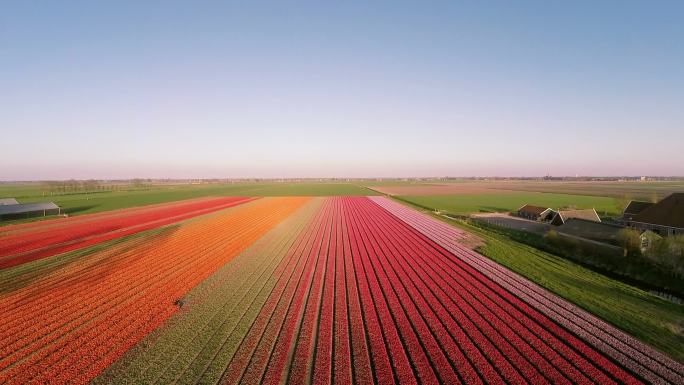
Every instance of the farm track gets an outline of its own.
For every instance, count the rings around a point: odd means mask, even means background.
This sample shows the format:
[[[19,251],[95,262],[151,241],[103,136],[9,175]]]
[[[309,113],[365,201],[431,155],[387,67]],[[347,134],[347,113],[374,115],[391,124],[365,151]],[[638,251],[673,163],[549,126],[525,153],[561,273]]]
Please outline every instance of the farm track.
[[[223,209],[252,200],[254,198],[234,198],[230,197],[193,200],[149,207],[121,210],[103,214],[95,214],[66,219],[32,223],[0,228],[0,269],[14,266],[62,253],[83,248],[107,241]]]
[[[489,259],[471,250],[459,243],[464,237],[463,232],[423,214],[385,198],[371,197],[372,200],[449,251],[454,256],[465,262],[524,301],[528,304],[592,345],[605,354],[652,383],[684,383],[684,365],[673,360],[665,355],[594,316]]]
[[[79,266],[69,266],[22,290],[0,297],[0,305],[8,326],[0,332],[0,382],[26,383],[50,381],[61,382],[67,381],[86,382],[119,357],[129,348],[178,310],[174,302],[302,205],[307,199],[262,199],[195,221],[191,221],[179,227],[168,236],[123,254],[113,261],[95,265],[77,272],[69,271]]]

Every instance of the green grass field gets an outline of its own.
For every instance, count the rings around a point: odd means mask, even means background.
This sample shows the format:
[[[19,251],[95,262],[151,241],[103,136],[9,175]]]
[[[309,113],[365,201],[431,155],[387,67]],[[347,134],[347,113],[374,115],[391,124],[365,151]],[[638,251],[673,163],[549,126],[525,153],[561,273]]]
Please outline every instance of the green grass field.
[[[602,216],[619,214],[615,198],[578,195],[532,192],[518,192],[512,191],[508,193],[443,195],[435,196],[404,196],[400,199],[425,207],[456,215],[466,215],[479,212],[502,212],[515,210],[526,204],[549,207],[556,209],[565,207],[586,208],[594,208]]]
[[[565,259],[517,242],[504,236],[471,226],[460,220],[452,220],[427,212],[431,215],[454,226],[462,228],[485,240],[485,245],[477,250],[482,254],[566,299],[679,360],[684,362],[684,306],[669,302],[640,289],[600,274]]]
[[[22,203],[45,201],[53,201],[59,205],[70,215],[75,215],[208,196],[297,196],[372,195],[379,194],[366,186],[414,186],[443,184],[443,181],[366,180],[347,182],[326,181],[322,182],[274,182],[183,185],[158,185],[141,188],[132,187],[115,191],[51,195],[44,195],[40,184],[0,184],[0,197],[15,197]],[[526,203],[556,208],[563,207],[595,208],[600,215],[614,215],[619,213],[617,198],[624,200],[625,196],[645,198],[654,194],[665,195],[670,191],[684,190],[684,182],[539,182],[517,181],[461,181],[452,183],[493,188],[504,188],[509,191],[490,194],[466,194],[435,196],[411,196],[402,198],[425,207],[434,207],[452,214],[463,215],[475,212],[508,211],[516,209]]]
[[[187,199],[211,196],[328,196],[351,195],[378,195],[375,192],[364,187],[349,183],[237,183],[229,184],[176,185],[156,186],[145,188],[131,188],[127,190],[55,195],[44,195],[39,185],[0,185],[0,197],[16,197],[20,203],[47,201],[53,201],[61,207],[68,215],[77,215],[159,203],[169,202]],[[23,220],[1,221],[0,225],[19,222]],[[38,217],[30,220],[38,220]]]

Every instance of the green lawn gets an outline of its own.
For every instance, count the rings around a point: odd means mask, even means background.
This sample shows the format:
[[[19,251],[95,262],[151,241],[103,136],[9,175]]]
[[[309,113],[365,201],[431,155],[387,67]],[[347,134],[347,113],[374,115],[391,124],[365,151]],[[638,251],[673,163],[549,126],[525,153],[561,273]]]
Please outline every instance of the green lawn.
[[[67,213],[71,215],[77,215],[124,208],[209,196],[325,196],[348,195],[377,195],[377,193],[364,187],[349,183],[315,183],[249,183],[157,186],[146,188],[132,188],[128,190],[60,195],[43,195],[39,185],[0,185],[0,197],[15,197],[22,203],[45,201],[54,201]],[[0,225],[21,222],[19,221],[1,221]]]
[[[625,199],[632,199],[649,201],[653,201],[661,199],[672,193],[684,191],[684,181],[641,181],[619,182],[580,182],[566,181],[562,182],[550,181],[543,182],[537,181],[512,181],[500,182],[494,181],[489,184],[490,187],[523,191],[546,192],[553,193],[587,195],[610,197]]]
[[[601,216],[618,214],[615,198],[580,195],[532,192],[516,192],[512,191],[508,193],[478,194],[470,194],[423,196],[403,196],[398,198],[423,207],[439,210],[448,213],[458,215],[466,215],[478,212],[502,212],[515,210],[526,204],[549,207],[556,209],[565,207],[586,208],[594,208]]]
[[[484,255],[592,313],[645,342],[667,353],[677,360],[684,362],[684,306],[672,303],[650,294],[645,291],[590,270],[563,258],[550,254],[512,240],[505,236],[471,226],[460,220],[451,220],[429,213],[433,216],[450,224],[464,229],[482,238],[486,244],[477,250]]]

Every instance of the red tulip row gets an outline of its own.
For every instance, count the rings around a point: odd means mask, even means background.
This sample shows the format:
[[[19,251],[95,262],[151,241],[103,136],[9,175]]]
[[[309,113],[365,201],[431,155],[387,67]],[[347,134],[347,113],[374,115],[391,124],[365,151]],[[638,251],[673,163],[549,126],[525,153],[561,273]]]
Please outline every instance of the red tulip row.
[[[174,302],[302,205],[307,198],[283,198],[258,202],[187,223],[146,243],[124,245],[88,255],[58,271],[46,271],[46,275],[33,284],[0,296],[0,304],[7,327],[0,331],[0,383],[85,383],[94,377],[178,309]]]
[[[356,309],[358,305],[358,296],[351,300],[352,294],[347,294],[348,289],[356,291],[352,281],[348,284],[347,278],[352,278],[351,274],[346,274],[345,264],[349,262],[344,258],[351,253],[348,243],[343,241],[348,238],[347,226],[345,226],[346,218],[344,211],[340,209],[340,215],[336,218],[339,222],[335,236],[335,242],[334,293],[332,293],[332,301],[325,302],[334,309],[330,311],[332,320],[333,350],[332,355],[334,359],[332,366],[332,374],[334,383],[341,384],[350,384],[354,378],[352,367],[352,361],[356,372],[356,384],[366,384],[372,381],[367,353],[365,349],[361,352],[357,351],[357,355],[352,359],[351,330],[362,320],[355,319],[356,323],[348,324],[352,319],[349,309]],[[326,355],[326,359],[330,356]]]
[[[294,353],[293,364],[289,376],[290,381],[294,383],[304,383],[306,379],[311,377],[311,367],[309,363],[314,359],[324,359],[329,353],[330,348],[331,328],[332,317],[331,310],[330,282],[329,276],[331,272],[330,265],[334,267],[335,255],[328,255],[328,245],[334,243],[338,223],[333,222],[337,208],[333,204],[332,213],[328,215],[321,246],[318,251],[317,263],[301,323],[300,332],[297,338]],[[271,383],[276,382],[277,376],[268,374],[282,371],[285,364],[285,357],[281,356],[280,362],[269,365],[266,378],[271,379]],[[316,352],[315,358],[313,357],[316,340],[327,341],[319,346],[320,350]],[[317,375],[320,377],[329,374],[318,371]],[[320,329],[316,327],[317,322],[321,325]],[[277,346],[288,346],[282,343]]]
[[[0,269],[9,267],[54,255],[91,246],[106,241],[158,227],[246,202],[254,198],[226,197],[185,201],[132,209],[118,210],[104,214],[85,215],[66,219],[32,223],[28,225],[8,226],[0,229]]]
[[[326,201],[315,226],[310,227],[299,247],[289,255],[288,272],[282,276],[224,373],[223,384],[256,383],[373,384],[437,384],[441,383],[492,384],[591,384],[642,383],[638,378],[593,348],[591,342],[578,338],[471,265],[367,198],[331,198]]]
[[[568,334],[566,330],[579,337],[581,342],[586,343],[648,382],[659,384],[674,383],[684,383],[684,367],[680,364],[615,328],[520,276],[467,248],[458,242],[464,237],[461,231],[385,198],[372,198],[372,200],[444,248],[447,254],[455,261],[465,264],[485,277],[488,284],[501,287],[511,293],[511,301],[524,306],[529,306],[534,313],[554,321],[548,325],[556,323],[561,326],[550,327],[550,331],[569,336],[570,341],[577,338]],[[603,363],[607,358],[595,358]]]

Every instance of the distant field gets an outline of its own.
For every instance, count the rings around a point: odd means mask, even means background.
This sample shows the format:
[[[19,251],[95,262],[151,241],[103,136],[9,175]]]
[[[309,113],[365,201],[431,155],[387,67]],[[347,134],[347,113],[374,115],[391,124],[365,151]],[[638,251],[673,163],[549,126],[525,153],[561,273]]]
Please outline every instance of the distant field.
[[[684,181],[612,182],[595,182],[515,181],[469,181],[465,180],[456,182],[441,182],[437,181],[431,182],[389,182],[368,184],[369,188],[384,194],[396,196],[431,195],[476,194],[484,194],[501,193],[505,191],[521,191],[598,196],[625,199],[635,199],[653,201],[660,199],[674,192],[684,192]]]
[[[613,215],[619,212],[618,206],[626,203],[627,199],[657,200],[675,191],[684,191],[684,182],[557,182],[535,181],[477,181],[465,180],[446,183],[439,180],[415,181],[395,180],[369,181],[350,182],[250,183],[186,185],[158,185],[99,192],[49,195],[43,192],[40,184],[0,184],[0,197],[15,197],[22,203],[42,201],[55,201],[67,214],[76,215],[210,196],[356,196],[386,194],[401,197],[427,207],[440,209],[455,214],[464,214],[483,211],[509,211],[528,203],[553,207],[575,206],[581,208],[596,208],[600,215]],[[0,225],[25,221],[0,221]]]
[[[615,198],[580,195],[532,192],[521,192],[511,191],[501,193],[479,194],[440,195],[424,196],[403,196],[399,198],[426,208],[439,210],[445,212],[458,215],[465,215],[477,212],[499,212],[515,210],[525,204],[531,204],[541,206],[547,206],[555,209],[565,207],[588,208],[595,208],[600,215],[615,215],[619,213]]]
[[[376,187],[382,187],[405,186],[414,186],[437,185],[442,185],[446,182],[439,180],[403,180],[399,179],[397,180],[373,180],[359,181],[355,182],[356,184],[374,189]]]
[[[92,193],[83,193],[52,195],[43,195],[40,185],[0,185],[0,197],[15,197],[22,203],[42,201],[53,201],[63,208],[63,211],[71,215],[77,215],[152,204],[169,202],[187,199],[212,196],[338,196],[361,195],[378,195],[373,191],[358,185],[346,183],[241,183],[239,184],[221,184],[158,186],[154,186],[147,188],[133,188],[121,191],[107,191]],[[0,224],[6,224],[11,221],[5,221]]]
[[[599,196],[646,200],[658,200],[674,192],[684,192],[684,181],[655,181],[633,182],[553,182],[531,181],[507,181],[503,182],[492,182],[487,185],[492,188],[525,191],[547,192]]]
[[[508,192],[510,190],[497,189],[486,187],[488,186],[472,183],[461,183],[439,184],[424,183],[424,184],[383,185],[368,186],[369,188],[380,193],[395,196],[434,195],[474,194],[499,194]]]

